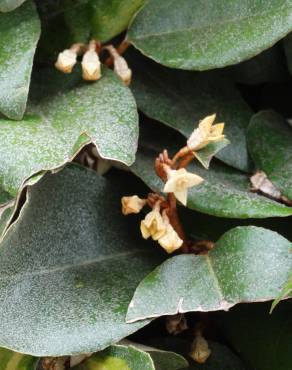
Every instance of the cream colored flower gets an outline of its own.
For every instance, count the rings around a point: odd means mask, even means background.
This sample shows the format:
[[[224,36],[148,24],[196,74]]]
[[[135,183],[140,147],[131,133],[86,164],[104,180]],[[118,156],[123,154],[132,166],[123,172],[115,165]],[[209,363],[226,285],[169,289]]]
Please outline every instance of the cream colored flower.
[[[197,175],[188,172],[183,168],[178,170],[169,170],[167,174],[167,181],[164,187],[163,191],[167,193],[173,192],[175,196],[182,204],[186,205],[187,201],[187,189],[193,186],[200,184],[204,179]]]
[[[225,137],[223,134],[224,127],[224,123],[220,123],[213,125],[217,114],[213,114],[213,115],[205,117],[199,124],[198,128],[193,131],[187,142],[187,145],[191,150],[196,151],[206,146],[213,141],[218,141],[224,139]]]
[[[67,49],[60,53],[59,53],[57,61],[55,64],[55,67],[59,70],[64,73],[71,73],[73,68],[75,65],[77,61],[77,54],[76,50]]]
[[[96,51],[92,49],[89,49],[84,55],[82,61],[81,66],[82,64],[82,76],[84,80],[91,81],[95,81],[101,78],[101,64],[99,58],[99,57]]]
[[[108,45],[106,48],[110,54],[113,59],[114,63],[114,71],[122,80],[125,84],[126,86],[130,86],[132,76],[132,72],[127,63],[125,59],[118,52],[112,45]]]
[[[165,234],[166,230],[166,226],[164,222],[160,213],[160,206],[157,202],[152,211],[147,214],[144,220],[141,221],[140,229],[143,237],[144,239],[148,239],[150,236],[154,239],[152,240],[157,240],[163,236]]]
[[[140,212],[143,207],[144,207],[146,203],[146,199],[142,199],[140,198],[136,195],[132,196],[126,196],[122,197],[121,201],[122,205],[122,212],[125,216],[126,215],[134,213],[136,214]]]
[[[183,241],[178,235],[170,223],[166,226],[166,231],[164,235],[158,239],[158,242],[163,249],[168,253],[173,253],[173,252],[181,247],[183,243]]]
[[[189,354],[192,359],[198,363],[202,364],[206,362],[206,361],[209,357],[211,353],[211,351],[208,345],[208,343],[204,337],[200,335],[197,335],[192,344],[190,353]]]

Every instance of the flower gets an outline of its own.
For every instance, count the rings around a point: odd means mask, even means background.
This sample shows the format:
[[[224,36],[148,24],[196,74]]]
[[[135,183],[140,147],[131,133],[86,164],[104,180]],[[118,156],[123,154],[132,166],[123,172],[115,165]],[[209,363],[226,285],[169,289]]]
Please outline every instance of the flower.
[[[163,249],[168,253],[172,253],[183,245],[183,241],[178,235],[170,223],[168,223],[166,227],[166,231],[164,235],[158,239],[158,242]]]
[[[112,45],[109,45],[105,47],[108,51],[113,59],[114,67],[114,71],[121,79],[125,84],[126,86],[130,86],[132,76],[132,72],[128,65],[126,61],[118,52]]]
[[[167,181],[164,187],[163,191],[167,193],[173,192],[175,196],[182,204],[186,205],[187,201],[187,188],[200,184],[204,179],[199,176],[188,172],[183,168],[178,170],[173,170],[169,169],[167,173]]]
[[[202,364],[206,362],[206,361],[209,357],[211,353],[211,351],[209,348],[208,343],[205,338],[201,335],[197,335],[193,342],[191,347],[191,351],[189,355],[192,359],[198,363]]]
[[[82,68],[82,76],[84,80],[91,81],[95,81],[101,78],[101,64],[99,58],[99,57],[95,50],[91,49],[90,49],[83,55],[82,64],[81,62]]]
[[[126,196],[122,197],[121,201],[122,205],[122,212],[125,216],[126,215],[133,213],[139,213],[146,203],[146,199],[142,199],[140,198],[136,195],[132,196]]]
[[[67,49],[60,53],[59,53],[57,61],[55,64],[55,67],[59,70],[64,73],[71,73],[73,68],[77,61],[77,54],[76,50]]]
[[[144,220],[141,221],[140,229],[143,237],[144,239],[148,239],[150,236],[154,239],[152,240],[157,240],[163,236],[165,234],[166,230],[166,226],[164,222],[160,213],[160,206],[159,202],[157,202],[152,211],[147,214]]]
[[[213,115],[205,117],[199,124],[198,128],[195,129],[187,141],[187,145],[191,150],[196,151],[208,145],[210,142],[222,140],[225,136],[223,134],[224,127],[224,123],[220,123],[213,125],[217,114],[213,114]]]

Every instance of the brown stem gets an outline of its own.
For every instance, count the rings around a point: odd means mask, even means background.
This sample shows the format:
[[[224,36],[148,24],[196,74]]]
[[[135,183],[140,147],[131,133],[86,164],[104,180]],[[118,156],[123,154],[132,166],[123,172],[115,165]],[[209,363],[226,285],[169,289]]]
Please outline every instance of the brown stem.
[[[179,236],[183,241],[183,245],[182,245],[181,249],[183,253],[188,253],[189,251],[187,239],[185,232],[179,218],[177,211],[177,206],[176,199],[173,193],[169,193],[168,196],[168,201],[169,207],[167,210],[167,214],[169,218],[171,224]]]
[[[121,43],[116,50],[117,50],[118,54],[121,55],[132,45],[130,43],[124,40]],[[112,55],[105,60],[104,64],[109,67],[112,66],[114,61]]]
[[[186,147],[181,148],[174,156],[171,162],[172,169],[173,168],[175,168],[176,162],[180,159],[184,157],[190,153],[190,150],[188,146],[184,146]]]
[[[193,152],[189,152],[180,162],[178,166],[178,169],[185,168],[188,166],[188,165],[194,158],[195,157]]]

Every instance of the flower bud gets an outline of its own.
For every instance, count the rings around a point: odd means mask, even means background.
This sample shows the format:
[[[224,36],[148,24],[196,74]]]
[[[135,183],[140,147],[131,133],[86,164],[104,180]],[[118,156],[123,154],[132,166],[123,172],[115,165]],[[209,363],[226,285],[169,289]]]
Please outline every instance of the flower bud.
[[[126,86],[130,86],[132,76],[132,72],[127,63],[125,59],[118,52],[112,45],[110,45],[106,47],[110,54],[113,59],[114,67],[114,71],[122,80],[125,84]]]
[[[57,61],[55,64],[55,67],[59,70],[64,73],[71,73],[73,68],[75,65],[77,61],[77,52],[73,50],[69,49],[67,49],[60,53],[59,53]]]
[[[86,51],[83,57],[81,65],[82,65],[82,76],[84,80],[91,81],[95,81],[101,78],[101,64],[99,58],[99,57],[96,51],[91,49],[91,50]]]
[[[211,353],[211,351],[209,348],[208,343],[205,338],[201,335],[199,335],[201,334],[197,335],[192,344],[190,353],[189,354],[192,359],[198,363],[201,364],[205,363],[206,361],[209,357]]]
[[[165,234],[166,230],[166,226],[164,222],[160,213],[160,207],[159,202],[157,202],[152,211],[147,214],[144,220],[141,221],[140,228],[142,235],[144,239],[148,239],[150,236],[154,239],[152,240],[157,240]]]

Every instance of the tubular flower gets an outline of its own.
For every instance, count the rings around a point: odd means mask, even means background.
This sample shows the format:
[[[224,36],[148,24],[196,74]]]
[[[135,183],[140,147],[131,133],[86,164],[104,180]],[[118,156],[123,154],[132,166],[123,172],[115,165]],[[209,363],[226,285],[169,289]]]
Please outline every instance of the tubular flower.
[[[125,216],[126,215],[134,213],[136,214],[140,212],[143,207],[144,207],[146,203],[146,199],[142,199],[140,198],[136,195],[132,196],[126,196],[122,197],[121,201],[122,205],[122,212]]]
[[[175,196],[182,204],[186,205],[187,201],[187,189],[191,187],[195,186],[201,183],[204,179],[197,175],[188,172],[183,168],[177,170],[173,170],[169,169],[167,173],[167,181],[164,187],[163,191],[167,193],[173,192]]]
[[[198,128],[193,131],[187,142],[187,145],[191,150],[196,151],[203,148],[209,144],[210,142],[222,140],[225,136],[223,134],[224,127],[224,123],[220,123],[213,125],[217,114],[213,114],[213,115],[205,117],[199,124]]]
[[[178,235],[170,223],[169,223],[166,228],[166,232],[165,233],[162,237],[158,239],[158,242],[163,249],[168,253],[173,253],[173,252],[181,247],[183,243],[183,241]]]
[[[55,67],[59,70],[64,73],[71,73],[73,68],[75,65],[77,61],[77,51],[73,49],[67,49],[60,53],[59,53],[57,61],[55,64]]]
[[[82,63],[81,62],[82,68],[82,76],[84,80],[91,81],[95,81],[101,78],[101,65],[98,54],[97,55],[96,49],[96,45],[95,41],[91,41],[89,45],[89,49],[87,50],[83,56]]]
[[[114,63],[114,71],[122,80],[125,84],[126,86],[130,86],[132,76],[132,72],[128,65],[126,61],[117,51],[112,45],[110,45],[106,47],[106,48],[110,54],[113,59]]]
[[[152,211],[147,214],[144,220],[141,221],[140,229],[143,237],[144,239],[148,239],[150,236],[154,239],[152,240],[157,240],[163,236],[165,234],[166,230],[166,226],[164,222],[160,213],[160,207],[159,202],[157,202]]]

